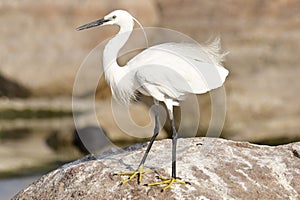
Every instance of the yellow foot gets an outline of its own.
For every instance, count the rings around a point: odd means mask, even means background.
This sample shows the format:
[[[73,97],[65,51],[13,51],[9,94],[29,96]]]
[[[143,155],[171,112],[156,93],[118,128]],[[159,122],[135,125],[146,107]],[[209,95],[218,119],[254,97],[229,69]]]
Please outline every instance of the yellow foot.
[[[185,184],[189,184],[190,186],[190,183],[188,182],[182,181],[178,178],[164,178],[159,176],[158,178],[162,180],[161,182],[157,182],[148,184],[145,185],[148,186],[154,186],[166,184],[168,185],[166,186],[161,190],[162,192],[166,190],[171,187],[174,183]]]
[[[124,176],[129,176],[128,178],[121,183],[121,185],[123,185],[127,183],[131,180],[137,176],[138,176],[138,183],[139,185],[142,181],[142,174],[153,171],[149,169],[143,170],[143,165],[141,165],[136,171],[120,172],[115,175]]]

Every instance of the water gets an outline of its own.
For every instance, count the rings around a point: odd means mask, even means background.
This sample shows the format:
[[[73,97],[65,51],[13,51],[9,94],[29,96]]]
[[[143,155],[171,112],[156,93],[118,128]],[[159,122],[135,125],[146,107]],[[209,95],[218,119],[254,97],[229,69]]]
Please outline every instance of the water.
[[[19,191],[25,188],[31,183],[38,178],[51,170],[56,168],[64,163],[74,160],[82,156],[76,148],[72,145],[73,133],[75,128],[72,116],[71,98],[51,99],[6,99],[0,98],[0,200],[9,199]]]
[[[10,199],[21,190],[25,188],[40,177],[40,175],[37,175],[33,176],[23,177],[7,179],[0,180],[0,199],[3,200],[8,200]]]

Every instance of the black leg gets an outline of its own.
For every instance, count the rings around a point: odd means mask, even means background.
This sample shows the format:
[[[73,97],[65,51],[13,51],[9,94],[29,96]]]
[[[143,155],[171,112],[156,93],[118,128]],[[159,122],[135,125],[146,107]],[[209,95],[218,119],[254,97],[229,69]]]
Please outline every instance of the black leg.
[[[171,118],[172,134],[173,132],[172,137],[172,178],[176,178],[176,151],[177,141],[178,135],[176,130],[173,116],[169,118]]]
[[[155,124],[154,133],[146,150],[139,166],[145,165],[144,164],[145,162],[147,157],[154,142],[159,132],[159,118],[158,113],[159,105],[157,101],[155,101]]]
[[[134,178],[134,177],[138,176],[138,183],[139,185],[142,181],[142,174],[148,172],[152,171],[148,169],[144,170],[144,168],[143,170],[144,164],[152,146],[159,132],[159,118],[158,113],[159,105],[158,101],[155,100],[155,124],[154,133],[146,150],[141,161],[137,170],[136,171],[122,172],[121,172],[116,175],[125,176],[129,176],[128,179],[124,180],[121,184],[122,185],[126,184],[128,182]]]
[[[172,102],[168,101],[166,103],[165,101],[168,110],[172,128],[172,134],[173,132],[172,139],[172,177],[170,178],[164,178],[160,176],[158,177],[163,181],[159,182],[158,182],[147,184],[147,186],[155,186],[165,184],[167,184],[168,185],[161,189],[164,191],[171,187],[174,183],[185,184],[191,184],[188,182],[182,181],[178,178],[176,176],[176,152],[177,140],[178,136],[175,125],[173,113],[173,106]]]

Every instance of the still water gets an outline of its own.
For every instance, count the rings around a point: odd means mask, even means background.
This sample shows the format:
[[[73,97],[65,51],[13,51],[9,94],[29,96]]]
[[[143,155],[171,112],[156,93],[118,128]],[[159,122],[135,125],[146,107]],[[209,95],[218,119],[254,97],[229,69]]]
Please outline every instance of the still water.
[[[82,156],[79,150],[73,145],[74,131],[75,130],[74,121],[72,116],[71,99],[58,99],[54,100],[44,99],[12,100],[4,99],[0,99],[0,200],[9,199],[19,191],[27,186],[43,174],[56,168],[64,163],[74,160]]]
[[[0,180],[0,199],[3,200],[8,200],[12,197],[19,191],[25,188],[30,184],[40,177],[39,175],[34,175],[36,176],[32,176],[16,178],[4,179]]]

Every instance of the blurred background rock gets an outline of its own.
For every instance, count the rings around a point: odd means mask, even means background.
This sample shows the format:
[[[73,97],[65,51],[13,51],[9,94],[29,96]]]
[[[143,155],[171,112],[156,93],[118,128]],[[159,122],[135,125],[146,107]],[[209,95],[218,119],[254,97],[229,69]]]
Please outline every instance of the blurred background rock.
[[[300,140],[300,108],[299,103],[300,79],[300,60],[298,55],[300,51],[300,2],[296,0],[280,0],[276,1],[258,0],[225,0],[221,2],[214,0],[163,0],[89,1],[69,0],[65,1],[1,0],[0,5],[0,44],[0,177],[4,178],[23,175],[42,173],[63,163],[81,157],[82,153],[73,145],[75,128],[72,116],[72,90],[77,71],[88,53],[97,45],[117,32],[117,27],[103,27],[84,32],[76,32],[75,27],[101,17],[115,9],[126,9],[136,17],[144,26],[163,27],[175,30],[190,36],[201,43],[212,37],[220,35],[222,40],[222,49],[229,52],[225,65],[231,72],[225,85],[227,98],[227,113],[224,130],[221,137],[237,140],[244,140],[261,144],[281,144]],[[131,144],[142,140],[123,133],[114,122],[110,107],[110,91],[101,79],[96,95],[97,115],[109,139],[119,146]],[[205,135],[210,118],[210,95],[201,95],[199,98],[201,115],[199,135]],[[131,112],[138,124],[145,125],[150,121],[148,114],[149,100],[145,100],[145,104],[135,104]],[[88,78],[80,89],[80,96],[86,95],[90,83]],[[162,132],[161,138],[167,137],[168,125]],[[85,129],[83,124],[82,129],[95,131],[95,127]],[[98,72],[90,71],[91,75]],[[83,102],[83,107],[88,102]]]

